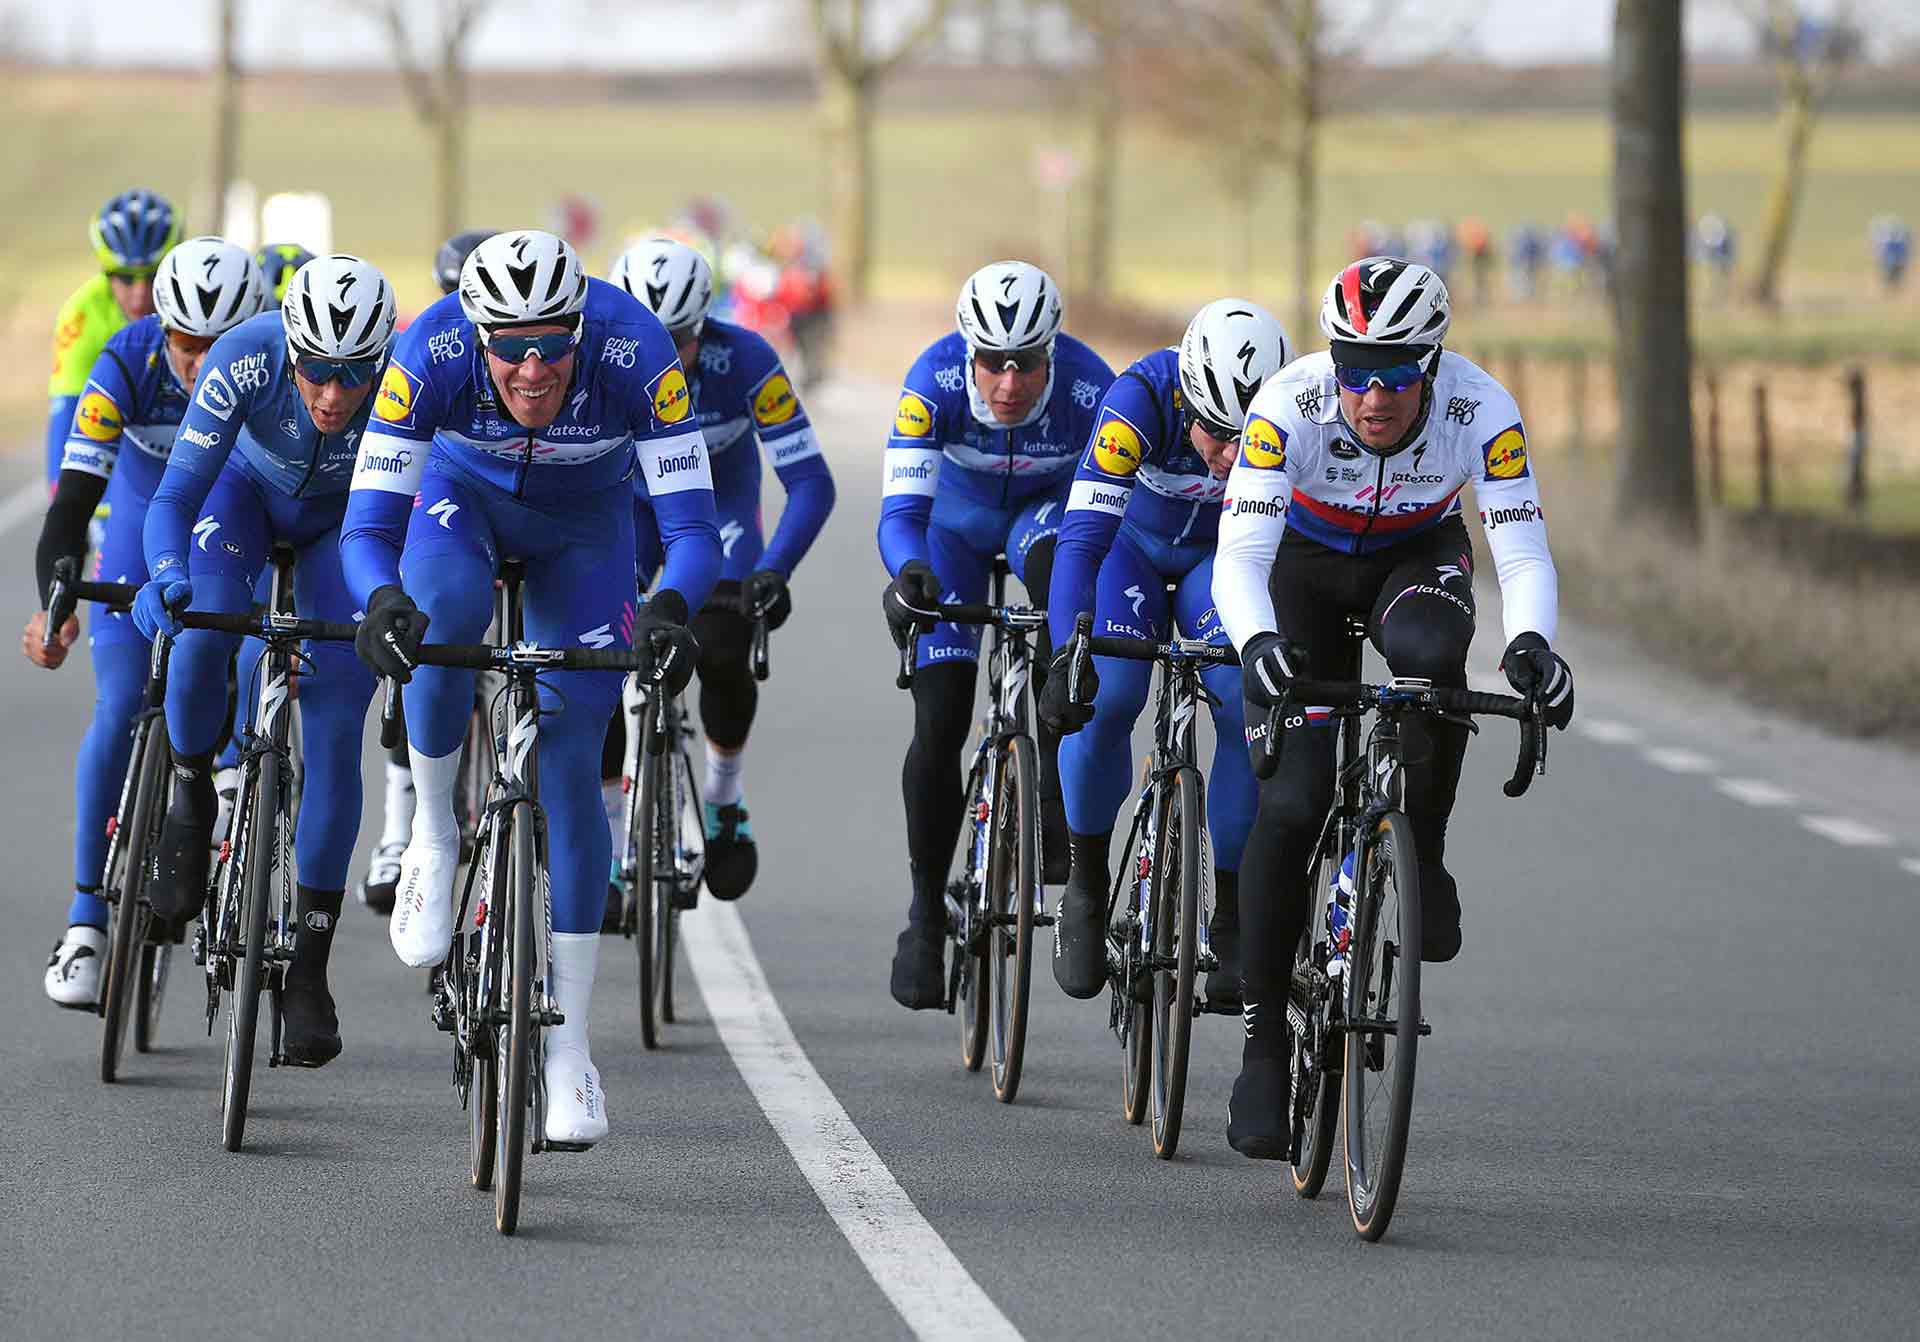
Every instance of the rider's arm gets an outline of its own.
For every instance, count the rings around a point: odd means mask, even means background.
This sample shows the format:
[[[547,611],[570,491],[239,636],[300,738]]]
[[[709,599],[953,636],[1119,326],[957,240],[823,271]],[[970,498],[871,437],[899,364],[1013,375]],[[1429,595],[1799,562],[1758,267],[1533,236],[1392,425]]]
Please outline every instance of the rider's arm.
[[[379,587],[400,584],[399,561],[412,506],[431,449],[433,434],[445,417],[444,395],[435,387],[426,386],[409,368],[431,366],[421,341],[411,340],[412,331],[403,335],[383,374],[357,455],[342,526],[340,547],[343,573],[348,590],[362,606]]]
[[[49,412],[45,437],[46,474],[50,487],[56,482],[74,414],[88,378],[93,359],[89,352],[99,350],[103,339],[95,328],[99,319],[87,299],[91,283],[69,297],[57,314],[54,332],[52,371],[48,382]]]
[[[1503,624],[1508,641],[1529,630],[1552,642],[1557,626],[1557,575],[1549,548],[1537,482],[1531,470],[1523,428],[1515,415],[1515,422],[1480,445],[1474,477],[1476,500],[1502,594]]]
[[[788,497],[778,523],[758,565],[789,577],[816,538],[835,504],[835,486],[813,428],[784,368],[770,349],[771,369],[754,387],[749,400],[754,429]]]
[[[943,399],[938,391],[936,346],[921,355],[909,373],[898,402],[891,433],[883,457],[883,497],[877,537],[881,557],[889,573],[894,575],[910,560],[930,561],[927,531],[942,464],[939,408]],[[964,368],[955,368],[954,374],[964,374]]]
[[[75,396],[55,396],[50,398],[50,407],[45,436],[45,458],[49,483],[54,482],[58,476],[65,445],[79,397]]]
[[[688,611],[697,612],[705,604],[720,574],[722,557],[708,455],[683,372],[664,329],[655,322],[644,337],[640,370],[654,370],[633,402],[630,421],[639,471],[643,472],[666,559],[654,595],[671,590],[683,597]]]
[[[1278,393],[1278,379],[1273,379],[1256,397],[1247,420],[1240,454],[1228,477],[1219,525],[1212,594],[1223,627],[1237,650],[1258,633],[1276,631],[1277,625],[1268,580],[1284,531],[1285,512],[1292,492],[1286,464],[1286,435],[1265,413],[1285,398]]]
[[[78,557],[85,552],[89,522],[104,493],[116,463],[128,407],[134,404],[135,389],[118,350],[111,344],[101,354],[84,389],[85,417],[69,417],[70,433],[63,441],[57,481],[36,550],[36,576],[41,602],[45,603],[54,563],[62,557]]]
[[[1110,387],[1072,482],[1058,538],[1048,600],[1049,628],[1055,648],[1065,647],[1072,636],[1077,614],[1093,611],[1097,574],[1124,517],[1138,470],[1144,462],[1151,431],[1143,426],[1157,422],[1157,411],[1145,401],[1145,387],[1138,378],[1126,378]]]
[[[247,357],[258,353],[258,337],[244,323],[219,338],[206,356],[195,394],[176,433],[165,472],[151,499],[143,533],[143,547],[150,574],[156,579],[185,577],[192,528],[203,504],[242,431],[258,392],[252,378],[236,376],[235,368]]]

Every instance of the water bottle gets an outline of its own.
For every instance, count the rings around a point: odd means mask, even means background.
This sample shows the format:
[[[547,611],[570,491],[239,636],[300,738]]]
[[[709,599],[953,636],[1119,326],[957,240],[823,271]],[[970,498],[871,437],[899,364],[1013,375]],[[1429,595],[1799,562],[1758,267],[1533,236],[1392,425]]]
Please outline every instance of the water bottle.
[[[1340,978],[1346,970],[1351,938],[1351,912],[1354,889],[1354,853],[1349,850],[1329,888],[1327,908],[1328,958],[1327,973],[1330,978]]]

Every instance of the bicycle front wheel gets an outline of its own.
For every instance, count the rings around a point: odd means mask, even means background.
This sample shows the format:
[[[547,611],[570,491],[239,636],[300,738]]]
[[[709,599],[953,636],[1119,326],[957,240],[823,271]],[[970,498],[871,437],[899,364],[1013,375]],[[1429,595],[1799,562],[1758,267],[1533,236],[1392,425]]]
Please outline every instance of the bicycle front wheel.
[[[140,993],[139,948],[146,938],[152,912],[145,904],[146,879],[163,813],[170,764],[169,751],[161,719],[153,718],[142,724],[140,740],[130,767],[134,772],[122,798],[131,802],[113,841],[104,889],[112,904],[113,914],[100,1008],[103,1018],[101,1078],[106,1084],[116,1081],[130,1010]]]
[[[1031,981],[1034,910],[1040,893],[1039,826],[1035,742],[1023,734],[1009,738],[1003,749],[993,812],[988,881],[990,918],[988,944],[992,994],[992,1079],[996,1098],[1010,1104],[1016,1096],[1023,1068]]]
[[[677,929],[682,888],[680,868],[681,827],[685,823],[684,801],[692,786],[690,772],[679,750],[668,748],[658,757],[657,768],[660,780],[655,818],[654,872],[656,876],[655,905],[656,913],[655,978],[656,1012],[660,1023],[674,1023],[674,975],[677,947]]]
[[[493,1188],[499,1117],[498,1017],[504,998],[504,950],[503,921],[508,908],[504,834],[510,821],[508,812],[483,823],[477,849],[486,914],[482,928],[457,937],[455,955],[466,957],[458,990],[467,1030],[464,1040],[471,1069],[468,1095],[470,1184],[482,1191]]]
[[[155,942],[151,937],[152,927],[149,918],[149,935],[142,944],[136,990],[137,994],[134,1024],[134,1045],[137,1053],[148,1053],[151,1049],[169,970],[172,945],[170,941]]]
[[[658,827],[657,815],[661,802],[659,757],[648,754],[643,743],[637,754],[639,776],[635,781],[638,792],[631,814],[628,842],[632,861],[632,896],[635,906],[633,934],[639,961],[639,1003],[641,1043],[648,1050],[658,1048],[659,1038],[657,1025],[659,924],[664,914],[658,897],[656,874],[659,860],[655,837]],[[629,719],[628,730],[645,733],[645,714]]]
[[[1124,1120],[1132,1126],[1143,1123],[1149,1110],[1153,1053],[1153,1018],[1149,1003],[1140,1001],[1133,991],[1132,979],[1141,959],[1139,920],[1147,916],[1144,909],[1129,914],[1119,971],[1109,989],[1113,993],[1116,1028],[1123,1046],[1122,1100]],[[1138,903],[1142,871],[1149,871],[1154,858],[1148,823],[1153,802],[1137,811],[1122,858],[1123,868],[1117,888],[1130,902]]]
[[[1159,821],[1153,876],[1153,1018],[1156,1037],[1152,1078],[1152,1133],[1154,1154],[1161,1159],[1170,1159],[1177,1148],[1183,1113],[1193,1015],[1200,898],[1201,831],[1206,822],[1197,771],[1184,767],[1163,794],[1166,804]]]
[[[1324,983],[1326,898],[1339,870],[1343,854],[1331,839],[1315,864],[1308,923],[1302,930],[1290,986],[1290,1002],[1306,1025],[1304,1034],[1296,1028],[1290,1056],[1294,1131],[1300,1135],[1297,1153],[1290,1172],[1297,1195],[1309,1200],[1318,1197],[1329,1170],[1340,1112],[1340,1062],[1328,1028],[1330,1011],[1338,1002],[1339,983],[1330,990],[1311,986]]]
[[[1345,1059],[1345,1140],[1349,1204],[1356,1232],[1371,1242],[1384,1235],[1397,1201],[1409,1130],[1420,1023],[1420,894],[1411,829],[1403,813],[1389,812],[1381,817],[1363,847],[1353,913],[1354,933],[1348,974]]]
[[[498,1036],[499,1104],[495,1191],[496,1228],[504,1235],[516,1230],[521,1200],[524,1159],[527,1151],[536,950],[533,916],[539,886],[532,807],[523,802],[511,812],[509,904],[503,923],[506,945],[501,981],[507,997],[505,1023]]]
[[[985,751],[976,757],[966,794],[967,808],[960,835],[959,867],[964,874],[964,889],[958,892],[965,920],[958,932],[951,996],[960,1022],[963,1067],[970,1072],[979,1070],[985,1061],[991,1030],[991,1000],[989,954],[989,905],[985,893],[988,874],[982,864],[990,861],[993,816]]]
[[[228,1030],[223,1091],[223,1146],[231,1152],[240,1150],[246,1122],[261,995],[265,987],[265,942],[273,891],[274,864],[279,848],[277,829],[282,819],[281,796],[283,781],[279,761],[268,755],[254,772],[253,783],[257,790],[242,874],[241,956],[233,992],[228,996]]]

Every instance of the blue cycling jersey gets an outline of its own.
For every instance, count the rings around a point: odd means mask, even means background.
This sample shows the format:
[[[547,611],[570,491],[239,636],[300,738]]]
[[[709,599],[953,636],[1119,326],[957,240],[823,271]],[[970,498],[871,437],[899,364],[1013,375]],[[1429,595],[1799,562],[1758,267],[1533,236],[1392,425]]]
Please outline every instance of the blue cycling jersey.
[[[1056,647],[1071,639],[1076,614],[1093,609],[1097,573],[1123,524],[1144,550],[1211,550],[1217,531],[1226,481],[1214,478],[1188,437],[1189,417],[1179,382],[1177,349],[1169,348],[1145,356],[1126,369],[1109,388],[1076,470],[1058,537],[1048,620]]]
[[[164,331],[157,316],[149,316],[126,326],[110,337],[94,365],[78,401],[60,461],[60,468],[120,482],[115,492],[123,497],[149,499],[162,478],[180,424],[189,404],[165,352]]]
[[[884,458],[883,500],[878,539],[883,560],[892,574],[911,559],[930,560],[927,529],[941,507],[1009,512],[1036,498],[1063,490],[1092,426],[1094,413],[1114,376],[1106,363],[1087,346],[1065,334],[1057,336],[1047,386],[1025,422],[1010,427],[993,423],[983,404],[977,406],[965,340],[956,332],[933,343],[914,363],[903,388]]]
[[[349,587],[363,601],[377,587],[400,582],[400,553],[415,495],[430,457],[537,510],[626,485],[638,459],[668,553],[662,583],[680,592],[692,610],[704,603],[717,576],[719,555],[709,460],[700,427],[693,418],[691,392],[666,330],[648,309],[616,286],[591,279],[565,407],[548,427],[530,431],[512,420],[499,403],[482,347],[455,294],[430,306],[398,340],[375,399],[375,418],[355,468],[341,547]]]
[[[709,317],[702,331],[696,366],[691,371],[692,403],[710,457],[726,577],[737,579],[754,569],[773,569],[789,577],[823,526],[836,498],[833,483],[816,434],[775,349],[755,331]],[[770,459],[788,498],[774,534],[763,550],[759,520],[762,467],[756,441]],[[643,499],[651,499],[645,476],[635,474],[634,490]],[[646,569],[651,537],[637,537]]]
[[[339,434],[323,435],[314,424],[294,384],[281,315],[277,309],[250,319],[221,336],[206,355],[191,403],[177,433],[165,475],[154,494],[146,525],[145,549],[150,571],[157,578],[185,571],[188,541],[200,507],[227,464],[266,492],[314,502],[315,509],[331,509],[337,519],[349,483],[355,455],[374,400],[371,396]]]

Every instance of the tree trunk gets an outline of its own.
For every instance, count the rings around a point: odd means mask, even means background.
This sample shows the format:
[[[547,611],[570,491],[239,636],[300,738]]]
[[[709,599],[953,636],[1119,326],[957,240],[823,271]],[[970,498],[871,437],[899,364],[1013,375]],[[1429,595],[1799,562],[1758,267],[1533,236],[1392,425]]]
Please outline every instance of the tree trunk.
[[[1102,29],[1093,30],[1097,54],[1089,92],[1090,140],[1083,240],[1079,253],[1083,258],[1086,297],[1103,304],[1111,299],[1113,282],[1112,267],[1120,136],[1119,71],[1115,69],[1113,40]]]
[[[1751,285],[1751,297],[1757,302],[1771,307],[1779,302],[1779,284],[1803,188],[1806,164],[1815,120],[1814,97],[1811,83],[1803,70],[1789,76],[1783,89],[1778,119],[1780,157],[1764,211],[1757,266]]]
[[[1296,90],[1294,161],[1294,209],[1295,317],[1287,333],[1292,341],[1312,341],[1321,284],[1314,270],[1315,223],[1318,202],[1317,145],[1319,42],[1316,0],[1297,0],[1295,46],[1299,63]],[[1300,348],[1298,344],[1287,352],[1297,357]]]
[[[464,147],[467,109],[465,77],[460,46],[463,37],[449,35],[443,47],[436,102],[438,120],[434,128],[436,143],[436,204],[440,239],[449,238],[463,227],[464,206]]]
[[[834,253],[849,296],[855,302],[863,301],[870,291],[871,277],[873,134],[870,84],[864,76],[828,64],[823,70],[822,110],[828,154],[829,191]]]
[[[210,197],[212,216],[196,225],[208,232],[224,232],[226,195],[236,171],[238,127],[237,0],[217,0],[218,45],[212,94],[213,112],[213,140],[210,157]]]
[[[1618,295],[1615,311],[1620,422],[1616,511],[1623,517],[1654,521],[1687,542],[1698,538],[1697,499],[1690,408],[1691,369],[1685,183],[1681,139],[1684,102],[1680,0],[1617,0],[1611,86],[1614,139],[1614,208],[1618,230]]]

